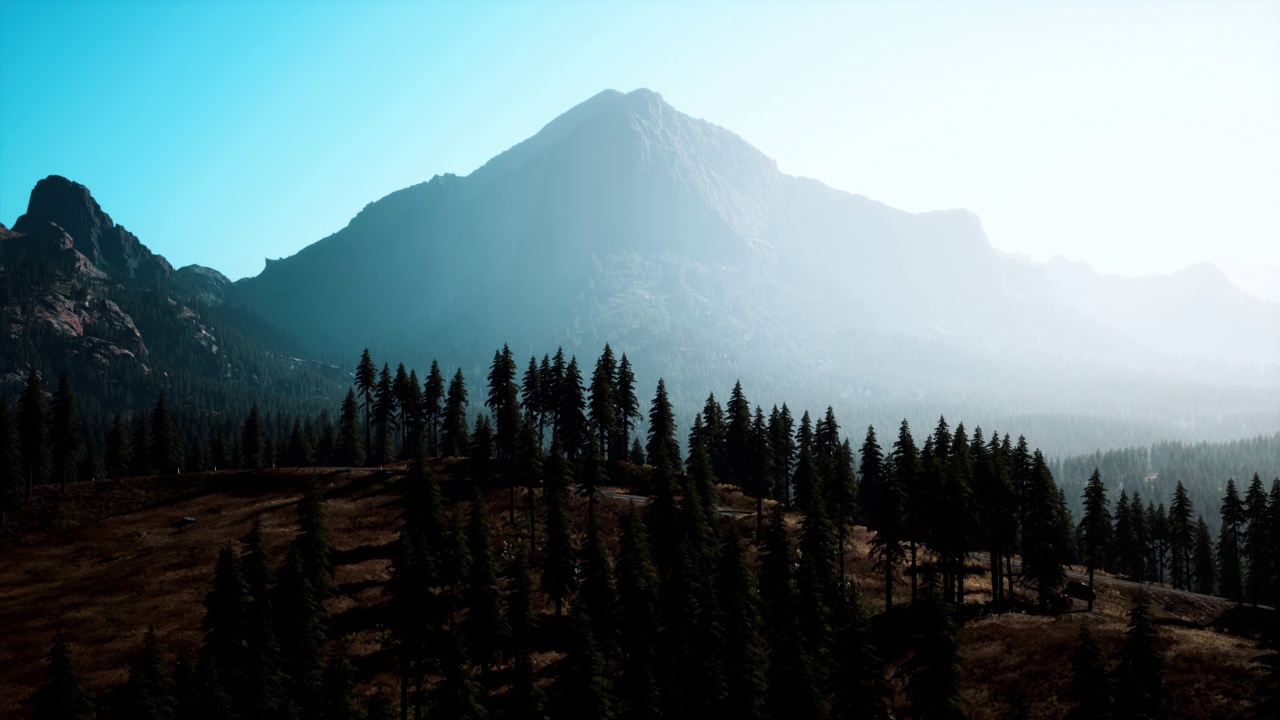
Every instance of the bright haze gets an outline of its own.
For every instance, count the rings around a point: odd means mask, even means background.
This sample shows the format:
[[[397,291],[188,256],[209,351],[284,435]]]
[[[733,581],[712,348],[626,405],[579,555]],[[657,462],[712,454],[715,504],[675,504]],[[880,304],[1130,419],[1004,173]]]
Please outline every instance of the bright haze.
[[[176,265],[199,262],[237,278],[259,274],[265,257],[285,257],[343,227],[367,203],[443,172],[465,175],[601,89],[650,87],[680,110],[730,129],[777,161],[779,169],[914,212],[962,207],[977,213],[993,247],[1043,261],[1057,254],[1121,276],[1168,273],[1208,260],[1253,295],[1280,302],[1280,3],[990,3],[792,3],[784,5],[696,3],[62,2],[10,0],[0,5],[0,223],[13,224],[37,179],[56,173],[83,183],[135,233]]]

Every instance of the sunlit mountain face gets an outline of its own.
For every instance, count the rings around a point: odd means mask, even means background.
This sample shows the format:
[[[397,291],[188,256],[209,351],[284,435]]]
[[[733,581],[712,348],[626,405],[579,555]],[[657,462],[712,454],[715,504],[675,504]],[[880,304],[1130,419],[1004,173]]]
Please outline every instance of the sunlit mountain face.
[[[364,347],[424,367],[432,358],[478,372],[504,341],[524,357],[563,345],[569,352],[594,357],[606,341],[629,352],[648,384],[664,373],[679,407],[694,409],[708,390],[742,379],[758,402],[840,403],[847,416],[886,421],[919,412],[921,421],[941,410],[1006,424],[1016,417],[1054,415],[1103,418],[1137,439],[1194,427],[1201,433],[1233,435],[1274,423],[1277,412],[1258,387],[1277,388],[1280,308],[1237,291],[1217,272],[1196,270],[1161,278],[1119,279],[1056,261],[1041,265],[993,251],[975,214],[961,210],[913,214],[778,171],[775,163],[731,131],[678,112],[653,91],[603,92],[575,107],[466,177],[442,175],[371,203],[344,229],[236,284],[229,299],[295,334],[308,353],[352,357]],[[1081,447],[1097,447],[1096,423],[1081,421]]]

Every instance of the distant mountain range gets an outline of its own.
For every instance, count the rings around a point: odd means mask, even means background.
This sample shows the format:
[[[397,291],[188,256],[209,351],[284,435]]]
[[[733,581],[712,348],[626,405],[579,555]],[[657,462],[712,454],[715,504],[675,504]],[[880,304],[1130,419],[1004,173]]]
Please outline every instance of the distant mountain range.
[[[204,268],[173,270],[123,229],[90,213],[55,211],[58,204],[87,205],[36,189],[29,212],[13,228],[32,238],[54,217],[78,253],[111,276],[170,283],[263,343],[287,330],[291,355],[352,359],[367,345],[378,360],[424,368],[434,357],[480,384],[494,349],[508,342],[523,362],[561,346],[590,364],[606,341],[632,357],[644,395],[664,375],[685,419],[712,389],[723,396],[739,377],[753,402],[822,409],[830,402],[849,426],[935,420],[939,413],[1004,430],[1055,433],[1039,440],[1046,449],[1082,450],[1174,437],[1223,438],[1280,428],[1280,305],[1252,298],[1207,264],[1159,278],[1119,278],[1059,259],[1035,264],[992,249],[976,216],[962,209],[913,214],[778,171],[775,162],[728,130],[678,112],[652,91],[606,91],[575,107],[468,176],[441,175],[368,204],[345,228],[235,284]]]

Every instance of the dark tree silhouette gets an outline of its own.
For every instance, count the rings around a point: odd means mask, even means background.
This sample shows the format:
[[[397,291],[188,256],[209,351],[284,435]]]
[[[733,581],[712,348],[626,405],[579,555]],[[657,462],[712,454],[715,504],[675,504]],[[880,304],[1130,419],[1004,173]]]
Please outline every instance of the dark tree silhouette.
[[[92,699],[84,687],[82,679],[76,674],[72,665],[69,643],[60,632],[55,635],[47,659],[48,664],[44,682],[31,697],[32,715],[33,720],[87,720],[94,717]]]
[[[54,477],[60,484],[60,491],[65,495],[70,477],[75,467],[75,457],[81,443],[81,434],[75,396],[66,373],[60,375],[57,389],[52,398],[49,422],[49,436],[52,453]]]
[[[1068,698],[1072,704],[1067,716],[1069,720],[1110,720],[1113,708],[1111,683],[1108,669],[1101,652],[1087,624],[1082,622],[1079,629],[1077,645],[1071,656],[1071,675],[1068,690]]]
[[[1096,467],[1087,484],[1083,499],[1084,503],[1084,514],[1080,524],[1080,528],[1084,543],[1084,557],[1088,570],[1090,590],[1095,587],[1095,569],[1103,564],[1110,551],[1111,542],[1112,520],[1105,488],[1099,472]],[[1088,601],[1088,610],[1092,611],[1094,602],[1092,598]]]

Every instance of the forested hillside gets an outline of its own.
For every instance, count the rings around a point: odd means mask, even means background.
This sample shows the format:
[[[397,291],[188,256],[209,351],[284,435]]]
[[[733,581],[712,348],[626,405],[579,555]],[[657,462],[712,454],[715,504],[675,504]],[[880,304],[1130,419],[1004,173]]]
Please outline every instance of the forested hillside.
[[[269,548],[258,523],[268,506],[240,516],[245,540],[218,552],[199,627],[169,630],[184,652],[173,665],[157,638],[148,635],[125,684],[113,680],[94,698],[83,689],[64,634],[56,634],[45,683],[30,698],[37,714],[55,708],[66,717],[138,717],[145,707],[194,718],[341,717],[451,717],[587,717],[682,716],[689,711],[724,717],[989,717],[1024,705],[1043,718],[1064,705],[1095,718],[1096,703],[1122,717],[1155,716],[1176,705],[1186,717],[1246,717],[1250,704],[1274,697],[1274,663],[1251,668],[1252,642],[1204,650],[1210,620],[1249,638],[1274,623],[1274,614],[1231,616],[1226,603],[1158,629],[1152,607],[1145,594],[1078,586],[1099,604],[1075,642],[1053,616],[1072,602],[1062,594],[1070,566],[1105,571],[1266,606],[1277,604],[1280,485],[1255,479],[1239,498],[1231,484],[1223,501],[1230,520],[1214,543],[1180,485],[1167,512],[1122,496],[1113,506],[1099,474],[1089,479],[1082,516],[1075,520],[1043,454],[1028,442],[941,419],[917,441],[908,421],[885,433],[847,434],[830,408],[821,413],[752,405],[740,383],[720,402],[712,395],[686,432],[680,432],[663,381],[642,405],[630,360],[607,347],[590,366],[560,352],[529,360],[522,374],[510,349],[495,350],[485,383],[469,387],[463,372],[392,370],[364,355],[334,423],[266,422],[252,409],[231,437],[219,428],[184,455],[172,416],[161,402],[131,436],[122,426],[112,429],[105,456],[142,458],[127,471],[164,473],[198,498],[234,476],[248,498],[269,488],[252,471],[275,464],[397,467],[328,491],[330,498],[378,497],[378,509],[355,525],[383,539],[337,550],[327,528],[324,494],[313,483],[298,506],[298,531],[290,546]],[[76,413],[65,383],[45,415],[31,389],[19,399],[16,423],[0,405],[0,465],[10,499],[24,471],[65,465]],[[1021,698],[965,659],[964,647],[986,647],[1002,612],[1041,614],[1051,625],[1032,630],[1000,620],[1047,686]],[[33,496],[14,512],[14,529],[23,534],[57,529],[59,500],[74,503],[78,487]],[[1221,664],[1227,695],[1184,679],[1206,662]],[[1082,659],[1050,671],[1044,654],[1063,647]],[[201,474],[213,456],[248,473]],[[1022,632],[1049,633],[1053,647],[1023,645]],[[146,624],[147,609],[117,599],[121,611]],[[340,581],[334,566],[355,563],[364,575]],[[190,618],[196,603],[187,589],[188,606],[165,611]],[[217,523],[226,501],[204,506]]]
[[[1146,447],[1130,447],[1056,459],[1049,461],[1055,476],[1063,487],[1073,514],[1080,517],[1085,486],[1092,472],[1098,470],[1108,489],[1109,496],[1114,503],[1122,491],[1131,496],[1136,490],[1145,499],[1155,503],[1168,505],[1173,501],[1176,485],[1181,484],[1198,512],[1203,515],[1212,532],[1217,533],[1220,526],[1220,507],[1228,480],[1234,480],[1238,487],[1244,487],[1256,473],[1265,481],[1280,477],[1280,433],[1220,443],[1166,441]]]

